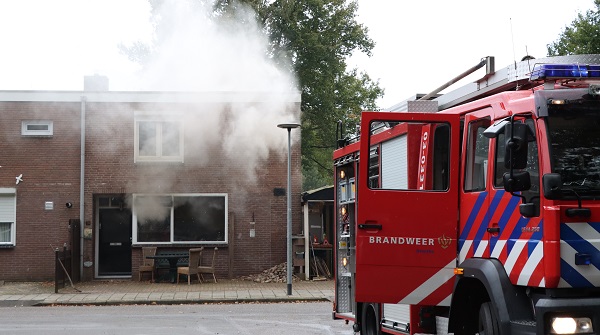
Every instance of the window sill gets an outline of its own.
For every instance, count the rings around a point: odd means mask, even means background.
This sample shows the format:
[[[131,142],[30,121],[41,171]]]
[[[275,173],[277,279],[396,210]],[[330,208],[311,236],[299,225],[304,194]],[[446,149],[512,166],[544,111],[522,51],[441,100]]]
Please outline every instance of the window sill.
[[[224,248],[228,247],[228,243],[220,242],[222,243],[212,243],[207,243],[133,243],[132,248],[154,247],[163,248],[186,248],[203,247],[201,246],[208,247],[213,247],[215,246],[220,248]]]
[[[154,164],[152,163],[169,164],[180,165],[184,164],[183,158],[179,159],[158,159],[160,158],[154,159],[143,159],[137,158],[133,160],[135,164]]]

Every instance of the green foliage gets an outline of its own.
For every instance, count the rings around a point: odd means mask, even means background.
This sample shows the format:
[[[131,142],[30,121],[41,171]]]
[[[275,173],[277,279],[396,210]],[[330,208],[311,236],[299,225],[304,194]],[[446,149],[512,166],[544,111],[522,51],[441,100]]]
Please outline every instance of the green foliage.
[[[579,13],[577,18],[571,24],[571,26],[567,26],[556,41],[547,46],[549,56],[583,54],[589,54],[600,53],[600,0],[594,0],[596,10],[589,10],[584,14]]]
[[[340,120],[346,124],[346,129],[352,129],[359,120],[361,110],[376,110],[375,100],[384,94],[377,81],[373,82],[366,73],[360,73],[355,69],[347,70],[346,60],[356,51],[363,52],[369,55],[375,43],[367,36],[368,29],[355,21],[357,6],[356,1],[334,0],[276,0],[270,3],[264,1],[250,0],[245,2],[255,8],[272,41],[270,53],[274,59],[291,64],[297,76],[301,90],[302,130],[302,165],[305,190],[331,184],[333,179],[332,153],[336,142],[336,124]]]

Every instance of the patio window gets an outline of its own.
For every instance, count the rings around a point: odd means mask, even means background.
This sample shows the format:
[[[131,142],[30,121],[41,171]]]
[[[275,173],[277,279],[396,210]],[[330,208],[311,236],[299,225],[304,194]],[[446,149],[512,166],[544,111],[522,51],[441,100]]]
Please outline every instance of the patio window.
[[[134,195],[134,210],[133,217],[134,243],[219,243],[227,243],[227,194],[188,194],[166,195],[141,195]]]

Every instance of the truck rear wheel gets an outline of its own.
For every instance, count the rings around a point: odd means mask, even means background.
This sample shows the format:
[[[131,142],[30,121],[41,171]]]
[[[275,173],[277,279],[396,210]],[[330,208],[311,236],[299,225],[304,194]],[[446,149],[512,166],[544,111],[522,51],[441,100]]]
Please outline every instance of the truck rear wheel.
[[[479,316],[478,335],[498,335],[499,333],[498,321],[495,315],[492,310],[492,302],[484,302],[480,307],[479,312]]]
[[[378,304],[370,303],[365,303],[362,310],[361,327],[361,335],[381,335],[380,327],[379,308]]]

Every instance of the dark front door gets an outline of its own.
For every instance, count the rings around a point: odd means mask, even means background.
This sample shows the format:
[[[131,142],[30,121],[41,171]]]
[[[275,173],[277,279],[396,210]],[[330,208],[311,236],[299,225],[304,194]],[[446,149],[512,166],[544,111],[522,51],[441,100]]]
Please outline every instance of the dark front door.
[[[98,271],[98,276],[127,276],[131,275],[131,245],[132,215],[130,210],[126,208],[99,208]]]

